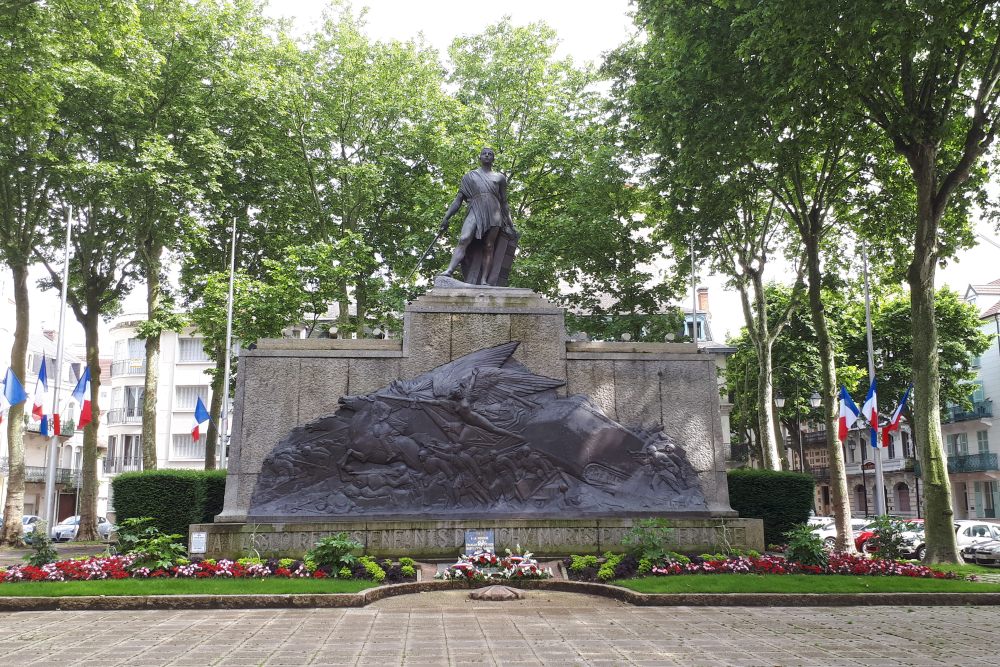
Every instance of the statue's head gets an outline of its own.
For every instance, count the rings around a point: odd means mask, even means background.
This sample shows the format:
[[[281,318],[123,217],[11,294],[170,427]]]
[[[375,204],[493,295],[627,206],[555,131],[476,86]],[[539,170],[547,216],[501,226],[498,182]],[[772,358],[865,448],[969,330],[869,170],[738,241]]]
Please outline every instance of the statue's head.
[[[489,147],[483,147],[481,151],[479,156],[480,164],[484,167],[492,167],[493,163],[495,159],[495,153],[493,149]]]

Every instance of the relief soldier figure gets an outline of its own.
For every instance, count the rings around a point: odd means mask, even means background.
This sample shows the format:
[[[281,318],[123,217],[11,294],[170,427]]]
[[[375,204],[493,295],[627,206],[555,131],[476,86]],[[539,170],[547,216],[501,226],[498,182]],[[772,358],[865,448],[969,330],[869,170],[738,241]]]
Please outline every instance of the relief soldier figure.
[[[503,174],[492,170],[495,154],[492,148],[484,147],[479,155],[480,167],[465,174],[462,178],[458,194],[448,209],[441,225],[441,233],[446,232],[450,220],[460,209],[464,201],[468,204],[468,211],[450,263],[443,275],[450,278],[461,264],[464,283],[485,285],[506,285],[512,259],[519,235],[513,227],[507,197],[507,179]]]

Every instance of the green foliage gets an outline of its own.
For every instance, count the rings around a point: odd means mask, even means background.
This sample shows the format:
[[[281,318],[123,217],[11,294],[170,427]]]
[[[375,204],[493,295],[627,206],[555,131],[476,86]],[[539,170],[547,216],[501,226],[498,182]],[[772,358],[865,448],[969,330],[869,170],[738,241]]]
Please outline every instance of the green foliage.
[[[864,549],[867,553],[872,553],[883,559],[896,560],[902,558],[903,554],[904,539],[903,532],[909,529],[906,522],[887,515],[881,515],[874,518],[872,528],[874,535],[865,542]]]
[[[576,555],[572,555],[571,558],[570,571],[579,572],[586,568],[595,568],[599,566],[599,559],[593,555],[580,556]]]
[[[152,519],[151,524],[164,533],[187,536],[190,524],[211,522],[221,507],[226,471],[168,470],[154,470],[121,474],[112,481],[115,509],[120,524],[129,519],[148,517]]]
[[[358,559],[354,553],[362,548],[361,544],[350,537],[347,532],[341,532],[334,535],[325,537],[316,542],[313,548],[305,556],[315,562],[318,567],[326,567],[339,572],[343,568],[350,568]]]
[[[185,546],[178,541],[183,535],[164,533],[154,525],[155,521],[152,517],[136,517],[122,520],[116,528],[116,550],[122,554],[136,554],[140,557],[135,561],[135,567],[147,567],[152,570],[168,568],[186,559],[187,554]]]
[[[362,564],[367,572],[369,578],[378,583],[383,582],[386,576],[385,570],[370,556],[363,556],[357,561]]]
[[[731,506],[742,516],[763,519],[765,543],[780,543],[784,534],[795,526],[806,522],[814,499],[814,481],[810,476],[797,473],[765,470],[741,469],[728,472],[728,486]]]
[[[58,553],[52,545],[47,524],[44,520],[38,520],[35,525],[31,540],[31,553],[23,557],[31,565],[39,567],[48,563],[55,562],[58,558]]]
[[[346,565],[342,567],[337,571],[337,577],[341,578],[348,579],[352,577],[352,571],[350,567]]]
[[[787,541],[786,558],[790,561],[798,562],[804,565],[823,566],[827,564],[827,553],[824,547],[824,540],[816,534],[808,524],[800,524],[785,532],[785,536]]]
[[[401,572],[404,577],[416,577],[416,571],[413,565],[405,565],[401,564]]]
[[[621,554],[614,554],[606,553],[604,562],[600,567],[598,571],[597,576],[600,581],[609,581],[615,578],[615,569],[624,556]]]
[[[644,558],[656,561],[662,559],[668,551],[666,547],[672,538],[673,530],[668,520],[661,518],[639,519],[626,533],[622,539],[622,544],[627,550],[638,558]]]
[[[412,567],[416,564],[413,558],[407,557],[403,557],[399,559],[399,564],[403,567]]]
[[[651,571],[653,563],[650,559],[644,558],[640,558],[638,562],[637,571],[640,576],[648,574]]]

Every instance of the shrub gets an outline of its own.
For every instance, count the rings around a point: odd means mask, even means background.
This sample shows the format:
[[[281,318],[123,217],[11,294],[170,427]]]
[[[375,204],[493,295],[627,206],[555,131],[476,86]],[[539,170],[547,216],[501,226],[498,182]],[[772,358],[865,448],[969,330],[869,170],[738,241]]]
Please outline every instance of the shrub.
[[[904,540],[903,532],[909,528],[906,522],[886,515],[876,516],[873,522],[873,528],[874,535],[865,542],[864,549],[867,553],[872,553],[883,559],[894,560],[900,559],[902,555]]]
[[[153,470],[120,474],[112,481],[115,510],[118,524],[130,518],[150,517],[154,527],[167,534],[177,534],[186,539],[190,524],[211,522],[222,506],[226,471],[174,470]]]
[[[178,541],[183,537],[179,534],[166,534],[153,525],[154,521],[151,517],[138,517],[123,520],[116,529],[116,538],[115,547],[120,554],[136,554],[135,567],[147,567],[151,569],[167,569],[184,560],[187,555],[185,545]]]
[[[362,565],[366,573],[366,577],[378,583],[382,583],[386,577],[386,573],[384,569],[370,557],[364,556],[359,559],[359,564]]]
[[[401,565],[400,567],[402,575],[407,578],[416,578],[416,571],[414,565]]]
[[[415,560],[409,557],[403,557],[399,559],[399,564],[403,567],[407,567],[407,566],[411,567],[411,568],[415,566]]]
[[[354,552],[360,550],[362,545],[350,537],[347,532],[341,532],[334,535],[325,537],[316,542],[313,549],[306,553],[306,559],[314,562],[318,568],[327,568],[333,571],[338,571],[345,567],[351,568],[357,560]]]
[[[49,533],[47,522],[42,519],[36,522],[33,532],[31,543],[32,552],[24,557],[28,564],[37,567],[57,561],[58,553],[52,545]]]
[[[763,520],[765,543],[781,543],[783,534],[799,524],[806,523],[814,498],[814,480],[808,475],[791,472],[749,469],[737,469],[728,472],[728,486],[731,506],[741,517],[759,518]]]
[[[672,536],[673,530],[666,519],[658,518],[638,520],[622,538],[622,544],[630,553],[638,558],[644,558],[654,560],[661,560],[668,552],[667,547]]]
[[[570,558],[570,563],[568,567],[572,572],[579,572],[587,568],[594,568],[598,567],[599,563],[597,556],[591,555],[584,556],[572,555]]]
[[[806,524],[801,524],[786,532],[787,543],[786,556],[787,560],[810,566],[826,566],[828,558],[823,539]]]

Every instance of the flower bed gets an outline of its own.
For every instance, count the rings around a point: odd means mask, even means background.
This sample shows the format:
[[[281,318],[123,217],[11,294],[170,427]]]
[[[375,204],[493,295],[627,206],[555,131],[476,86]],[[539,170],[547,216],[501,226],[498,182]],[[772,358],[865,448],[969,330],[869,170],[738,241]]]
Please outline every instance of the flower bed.
[[[507,580],[546,579],[552,576],[551,570],[541,568],[530,552],[515,554],[508,549],[505,556],[501,557],[489,550],[478,551],[470,555],[462,555],[457,562],[446,570],[435,575],[435,579],[448,580],[462,580],[472,582],[478,582],[492,580]]]
[[[411,559],[401,559],[403,563],[386,561],[378,563],[369,558],[362,558],[346,572],[332,572],[329,568],[317,567],[307,561],[287,559],[194,560],[167,567],[152,568],[139,565],[143,554],[129,554],[57,561],[39,566],[29,565],[16,565],[0,571],[0,584],[35,581],[87,581],[112,579],[185,578],[189,579],[220,578],[238,579],[243,578],[307,578],[320,579],[332,577],[374,580],[378,582],[395,583],[416,580]]]
[[[580,568],[579,563],[583,558],[576,556],[577,568],[572,567],[573,559],[566,559],[567,571],[571,579],[582,580],[594,580],[595,576],[601,580],[629,578],[639,574],[648,574],[656,576],[703,574],[769,574],[773,575],[796,574],[870,576],[899,576],[916,578],[954,579],[958,576],[951,572],[941,572],[919,564],[890,560],[874,559],[861,555],[831,554],[825,566],[806,565],[777,556],[742,556],[723,559],[712,559],[692,558],[688,562],[674,561],[665,561],[654,564],[648,569],[633,566],[629,556],[615,558],[610,570],[614,576],[600,576],[600,572],[608,570],[609,557],[604,559],[605,566],[597,571],[595,566]]]

